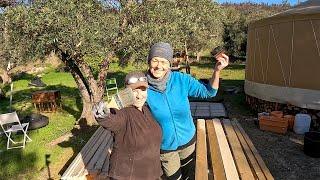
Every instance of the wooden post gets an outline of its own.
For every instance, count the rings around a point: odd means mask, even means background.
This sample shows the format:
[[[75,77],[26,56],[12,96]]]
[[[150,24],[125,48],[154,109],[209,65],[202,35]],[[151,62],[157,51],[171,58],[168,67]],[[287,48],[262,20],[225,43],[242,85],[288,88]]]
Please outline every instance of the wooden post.
[[[244,152],[239,141],[235,132],[233,128],[229,119],[224,119],[223,121],[225,132],[226,130],[226,135],[229,141],[230,146],[233,154],[234,159],[235,157],[235,162],[240,175],[241,179],[248,180],[253,180],[255,179],[250,168],[250,166],[247,160]]]
[[[12,112],[12,100],[13,86],[13,82],[11,82],[10,89],[10,110],[8,111]]]
[[[224,132],[223,128],[219,119],[213,119],[212,122],[213,122],[217,137],[218,137],[218,142],[221,153],[223,164],[227,179],[234,180],[238,180],[240,179],[238,174],[236,166],[227,140],[225,135]]]
[[[218,138],[212,121],[211,120],[207,120],[206,123],[207,132],[208,136],[210,153],[211,157],[212,170],[214,177],[214,179],[221,180],[226,180],[226,177],[222,160],[221,153],[218,142]]]
[[[190,74],[190,67],[188,53],[187,47],[187,43],[185,40],[185,46],[186,60],[185,58],[186,64],[186,73],[189,74]]]
[[[207,154],[206,137],[205,120],[203,119],[198,119],[197,122],[197,134],[196,153],[196,160],[195,179],[198,180],[208,180],[208,171]]]

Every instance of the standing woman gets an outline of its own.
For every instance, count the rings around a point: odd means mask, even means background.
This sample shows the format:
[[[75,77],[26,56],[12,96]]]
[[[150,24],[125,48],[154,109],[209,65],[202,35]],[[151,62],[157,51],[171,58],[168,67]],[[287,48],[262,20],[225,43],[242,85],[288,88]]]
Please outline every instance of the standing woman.
[[[93,107],[93,112],[98,123],[104,128],[113,132],[114,134],[114,143],[112,153],[110,159],[109,177],[112,179],[123,180],[152,180],[159,179],[162,174],[159,153],[160,155],[161,134],[161,130],[159,125],[153,118],[147,106],[144,106],[147,96],[147,90],[148,85],[146,76],[141,72],[131,72],[125,78],[126,87],[130,87],[133,91],[135,102],[132,107],[128,107],[118,110],[113,109],[110,111],[102,101]]]
[[[187,74],[179,72],[170,72],[170,65],[173,58],[173,50],[170,44],[161,42],[153,45],[150,49],[148,59],[149,69],[147,75],[148,83],[149,85],[147,102],[154,117],[161,127],[162,131],[162,140],[160,154],[162,168],[168,179],[194,179],[194,170],[195,163],[194,158],[196,137],[195,128],[191,114],[188,97],[210,98],[216,95],[219,85],[219,81],[220,71],[228,65],[229,59],[227,55],[223,54],[217,58],[217,62],[213,70],[212,76],[208,84],[204,84]]]

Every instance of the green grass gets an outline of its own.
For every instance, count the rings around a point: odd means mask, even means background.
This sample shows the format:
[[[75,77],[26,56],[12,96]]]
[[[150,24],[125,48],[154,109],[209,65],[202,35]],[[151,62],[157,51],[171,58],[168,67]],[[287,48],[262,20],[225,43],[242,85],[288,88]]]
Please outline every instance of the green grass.
[[[55,162],[59,162],[59,158],[64,152],[65,147],[60,145],[54,146],[50,146],[49,143],[72,130],[77,116],[79,116],[80,108],[77,102],[80,98],[76,85],[71,75],[68,73],[48,72],[42,79],[48,86],[44,89],[60,89],[62,94],[62,101],[66,110],[55,113],[44,114],[49,117],[50,123],[46,127],[33,131],[29,131],[29,135],[33,141],[27,144],[26,149],[15,149],[6,151],[6,140],[3,136],[0,140],[0,148],[2,152],[0,154],[0,165],[1,163],[0,179],[11,179],[16,178],[17,174],[23,174],[25,179],[32,179],[37,178],[41,170],[47,167],[45,157],[50,156],[53,166]],[[29,75],[25,75],[18,80],[14,81],[13,103],[13,107],[18,113],[22,117],[34,111],[31,101],[31,92],[44,88],[38,88],[28,87],[28,83],[33,77]],[[0,101],[0,109],[1,113],[9,112],[9,100],[4,101]],[[7,93],[10,87],[5,87]]]
[[[34,111],[31,101],[31,92],[43,89],[59,89],[62,97],[63,110],[53,113],[44,114],[49,117],[49,125],[43,128],[37,130],[29,131],[29,134],[33,141],[27,144],[25,149],[6,150],[6,138],[0,136],[0,179],[47,179],[49,168],[50,170],[51,178],[59,179],[59,174],[63,173],[67,165],[80,150],[93,133],[97,126],[90,128],[81,130],[74,128],[74,124],[81,114],[82,104],[78,89],[70,73],[58,72],[52,70],[47,72],[43,75],[42,79],[48,86],[44,88],[38,88],[28,87],[28,82],[34,77],[27,74],[19,78],[14,81],[13,107],[19,114],[22,117]],[[243,86],[244,78],[244,65],[230,65],[227,69],[222,72],[222,87],[230,85]],[[120,67],[113,62],[108,73],[108,78],[116,77],[120,88],[124,87],[124,79],[126,74],[131,71],[141,70],[145,72],[147,68],[146,64],[135,64],[125,67]],[[191,65],[191,73],[197,78],[210,78],[212,74],[213,62],[204,59],[201,63]],[[241,113],[245,113],[248,111],[244,107],[244,95],[241,93],[234,95],[224,95],[224,99],[230,102]],[[9,111],[9,102],[7,98],[6,100],[0,100],[0,113],[4,113]],[[70,133],[76,136],[55,145],[51,145],[56,139]],[[5,91],[9,92],[9,87],[5,87]]]
[[[63,110],[55,113],[45,113],[49,118],[49,123],[46,127],[28,132],[29,135],[33,141],[27,144],[26,149],[20,149],[6,150],[6,138],[3,136],[0,137],[0,179],[15,179],[18,177],[24,179],[42,179],[43,174],[42,171],[47,172],[49,167],[52,178],[57,179],[66,167],[66,162],[70,163],[70,161],[84,145],[86,141],[90,138],[96,127],[87,130],[83,133],[79,130],[74,128],[74,124],[81,114],[82,104],[77,86],[70,73],[62,72],[56,72],[51,69],[51,71],[46,71],[41,80],[48,86],[43,88],[28,87],[28,83],[35,77],[26,73],[14,81],[13,104],[13,109],[17,111],[19,117],[23,117],[35,111],[31,102],[31,94],[35,91],[44,89],[48,90],[53,89],[59,89],[62,97]],[[123,82],[125,77],[128,72],[143,69],[147,69],[147,65],[133,65],[125,67],[119,67],[116,63],[112,63],[107,78],[116,77],[121,90],[124,86]],[[49,145],[56,139],[69,133],[77,134],[77,136],[56,145]],[[9,112],[9,99],[4,100],[0,100],[0,113],[4,113]],[[7,97],[9,97],[10,86],[4,88],[7,93]],[[45,173],[46,178],[49,177]]]

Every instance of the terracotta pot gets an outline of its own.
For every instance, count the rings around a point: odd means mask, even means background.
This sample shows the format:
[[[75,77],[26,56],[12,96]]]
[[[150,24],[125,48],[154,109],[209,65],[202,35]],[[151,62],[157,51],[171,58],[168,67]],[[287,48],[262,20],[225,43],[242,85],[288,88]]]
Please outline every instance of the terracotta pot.
[[[283,112],[281,111],[273,111],[269,114],[272,116],[282,118],[283,116]]]

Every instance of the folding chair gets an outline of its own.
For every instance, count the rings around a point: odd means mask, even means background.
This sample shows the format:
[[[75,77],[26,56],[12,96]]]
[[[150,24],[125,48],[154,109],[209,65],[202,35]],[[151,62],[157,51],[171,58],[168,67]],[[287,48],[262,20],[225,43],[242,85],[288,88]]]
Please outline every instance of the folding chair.
[[[0,124],[2,128],[4,133],[7,137],[8,138],[7,145],[7,151],[8,149],[19,148],[25,148],[25,146],[26,142],[30,142],[32,141],[30,137],[27,135],[27,131],[29,124],[30,123],[25,123],[21,124],[18,117],[16,112],[11,112],[13,113],[0,114]],[[17,133],[18,131],[22,131],[23,133],[23,141],[19,142],[14,141],[12,138],[12,133]],[[10,146],[10,141],[12,145],[13,144],[23,143],[23,145],[15,146]]]
[[[108,101],[112,98],[111,97],[109,94],[109,91],[114,91],[115,89],[117,94],[118,93],[118,89],[117,85],[116,78],[109,78],[111,79],[107,79],[106,82],[106,90]]]

